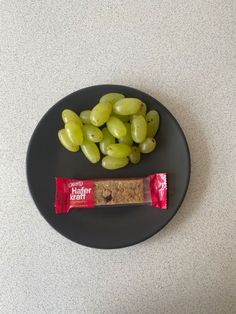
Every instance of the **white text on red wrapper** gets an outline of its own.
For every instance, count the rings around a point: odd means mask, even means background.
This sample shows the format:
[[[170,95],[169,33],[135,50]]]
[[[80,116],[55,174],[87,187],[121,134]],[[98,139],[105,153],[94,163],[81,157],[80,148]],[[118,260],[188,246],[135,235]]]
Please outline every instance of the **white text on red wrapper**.
[[[91,193],[92,188],[86,188],[82,187],[80,188],[72,187],[71,190],[70,196],[70,200],[84,200],[86,199],[86,195]]]

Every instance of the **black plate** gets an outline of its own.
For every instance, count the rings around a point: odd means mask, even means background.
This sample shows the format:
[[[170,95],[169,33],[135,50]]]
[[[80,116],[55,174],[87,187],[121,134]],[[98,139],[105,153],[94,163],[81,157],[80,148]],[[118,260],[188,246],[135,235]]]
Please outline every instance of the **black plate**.
[[[116,85],[100,85],[86,88],[71,94],[61,100],[46,113],[37,126],[33,134],[28,148],[27,159],[27,175],[29,188],[36,205],[43,216],[53,228],[66,237],[80,244],[97,248],[119,248],[135,244],[148,238],[156,233],[164,227],[176,213],[182,202],[188,187],[190,172],[190,156],[188,146],[184,134],[176,120],[166,108],[151,96],[133,88]],[[119,92],[128,97],[137,97],[144,101],[149,109],[155,109],[159,111],[161,119],[160,129],[157,135],[158,147],[152,154],[142,155],[142,161],[137,165],[129,165],[123,169],[112,171],[103,169],[100,163],[94,165],[89,163],[81,152],[77,153],[70,153],[63,148],[57,138],[57,131],[64,127],[61,118],[62,109],[69,108],[79,112],[83,110],[92,108],[98,101],[101,96],[110,92]],[[168,172],[168,210],[162,210],[148,206],[134,206],[107,208],[82,209],[74,210],[68,215],[56,215],[54,210],[55,176],[84,179],[88,178],[137,177],[149,175],[156,172]]]

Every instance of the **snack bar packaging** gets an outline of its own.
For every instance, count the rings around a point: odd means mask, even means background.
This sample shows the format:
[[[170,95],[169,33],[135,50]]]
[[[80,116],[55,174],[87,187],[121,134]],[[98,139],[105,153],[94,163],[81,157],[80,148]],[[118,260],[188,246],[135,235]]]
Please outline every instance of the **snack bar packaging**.
[[[142,178],[97,179],[86,180],[63,178],[60,177],[56,178],[56,184],[55,207],[56,214],[66,214],[75,208],[91,208],[99,206],[111,206],[142,205],[148,205],[162,209],[167,209],[167,173],[156,173]]]

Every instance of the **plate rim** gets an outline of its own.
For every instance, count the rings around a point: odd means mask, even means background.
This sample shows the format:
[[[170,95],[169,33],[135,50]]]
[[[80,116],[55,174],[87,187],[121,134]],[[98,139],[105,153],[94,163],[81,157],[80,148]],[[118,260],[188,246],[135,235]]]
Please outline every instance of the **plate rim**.
[[[191,174],[191,158],[189,146],[184,132],[182,128],[177,120],[171,112],[157,99],[143,91],[131,86],[122,85],[114,84],[96,84],[98,85],[93,85],[81,88],[65,96],[59,100],[45,112],[45,113],[40,119],[36,125],[28,143],[28,147],[27,148],[25,164],[26,168],[26,175],[28,188],[32,199],[38,211],[51,227],[62,236],[75,243],[85,247],[102,250],[110,250],[126,248],[132,246],[137,245],[147,240],[152,237],[163,229],[174,217],[183,203],[184,200],[189,187],[190,180]],[[125,245],[118,245],[110,247],[106,247],[89,245],[73,240],[68,236],[63,234],[57,229],[55,227],[40,210],[34,197],[34,193],[30,184],[29,164],[29,160],[30,150],[34,137],[39,127],[41,122],[48,114],[50,112],[61,102],[68,97],[79,92],[80,91],[92,88],[93,87],[103,87],[126,88],[136,90],[150,97],[159,103],[168,113],[172,118],[174,122],[178,127],[183,137],[185,143],[187,154],[188,165],[189,169],[188,170],[188,174],[186,186],[182,197],[177,205],[176,209],[166,222],[164,223],[162,227],[142,239],[138,241],[133,241]]]

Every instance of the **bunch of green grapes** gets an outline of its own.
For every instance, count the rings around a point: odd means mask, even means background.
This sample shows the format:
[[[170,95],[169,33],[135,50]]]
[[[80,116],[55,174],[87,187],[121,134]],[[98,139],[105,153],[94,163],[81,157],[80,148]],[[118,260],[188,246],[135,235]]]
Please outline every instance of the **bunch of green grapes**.
[[[107,169],[112,170],[124,167],[130,162],[136,164],[140,162],[141,157],[141,153],[145,154],[150,153],[155,149],[156,143],[155,136],[159,127],[159,115],[157,111],[153,110],[147,112],[146,104],[136,98],[125,98],[125,96],[119,93],[110,93],[101,97],[98,104],[91,110],[82,111],[79,116],[74,111],[67,109],[63,110],[62,114],[62,118],[65,124],[65,128],[58,131],[58,136],[61,143],[68,151],[77,152],[81,149],[87,159],[92,163],[96,163],[100,161],[101,157],[101,153],[105,155],[102,159],[102,166]]]

